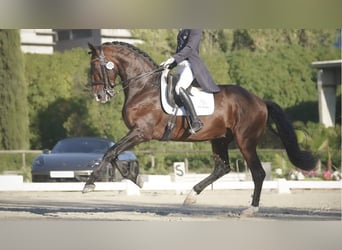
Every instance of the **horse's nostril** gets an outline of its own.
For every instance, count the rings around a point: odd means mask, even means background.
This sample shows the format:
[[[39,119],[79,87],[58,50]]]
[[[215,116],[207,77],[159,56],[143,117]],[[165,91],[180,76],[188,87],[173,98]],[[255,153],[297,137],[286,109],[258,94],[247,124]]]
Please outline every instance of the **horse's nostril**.
[[[98,99],[101,99],[101,95],[99,93],[97,96]]]

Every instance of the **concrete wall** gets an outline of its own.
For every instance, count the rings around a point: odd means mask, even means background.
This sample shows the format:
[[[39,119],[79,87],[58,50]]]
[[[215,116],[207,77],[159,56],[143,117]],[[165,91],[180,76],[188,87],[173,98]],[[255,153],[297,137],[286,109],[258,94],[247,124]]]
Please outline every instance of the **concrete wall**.
[[[341,66],[342,60],[333,60],[331,61],[320,61],[311,63],[312,67],[317,68],[317,86],[319,106],[319,121],[326,127],[331,127],[335,125],[336,111],[336,93],[337,85],[341,83]]]

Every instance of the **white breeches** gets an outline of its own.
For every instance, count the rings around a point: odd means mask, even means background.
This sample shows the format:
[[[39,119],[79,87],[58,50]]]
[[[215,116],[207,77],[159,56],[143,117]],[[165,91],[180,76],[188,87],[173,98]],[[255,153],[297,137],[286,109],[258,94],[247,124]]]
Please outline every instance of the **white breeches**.
[[[186,89],[190,86],[194,79],[193,73],[191,67],[191,65],[188,60],[184,60],[178,64],[177,71],[178,76],[179,74],[179,80],[176,85],[175,88],[177,95],[179,95],[179,89],[181,88]]]

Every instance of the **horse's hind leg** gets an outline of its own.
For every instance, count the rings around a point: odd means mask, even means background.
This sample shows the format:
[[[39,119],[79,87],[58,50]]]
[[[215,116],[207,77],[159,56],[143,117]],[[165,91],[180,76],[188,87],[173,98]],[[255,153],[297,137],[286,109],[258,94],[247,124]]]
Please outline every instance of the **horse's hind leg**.
[[[224,175],[230,172],[229,160],[228,153],[228,147],[229,141],[225,138],[219,138],[211,141],[212,145],[212,149],[214,154],[214,158],[215,164],[214,170],[210,175],[200,182],[193,187],[193,188],[186,198],[183,204],[186,205],[192,204],[196,202],[196,195],[200,194],[206,187]]]
[[[261,192],[264,179],[266,175],[258,156],[255,148],[247,150],[248,149],[241,149],[242,154],[243,154],[249,168],[251,172],[254,184],[254,191],[253,193],[251,207],[243,211],[241,215],[244,216],[252,216],[258,211]]]

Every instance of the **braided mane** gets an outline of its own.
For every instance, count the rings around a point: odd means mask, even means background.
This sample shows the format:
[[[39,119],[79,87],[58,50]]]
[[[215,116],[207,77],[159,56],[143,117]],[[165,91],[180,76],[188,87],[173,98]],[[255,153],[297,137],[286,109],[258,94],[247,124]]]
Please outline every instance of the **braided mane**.
[[[125,42],[117,41],[112,41],[114,42],[109,42],[103,43],[103,45],[114,46],[112,45],[117,46],[126,47],[128,49],[140,55],[153,65],[156,67],[158,67],[158,63],[157,65],[154,60],[145,52],[141,50],[133,45]]]

